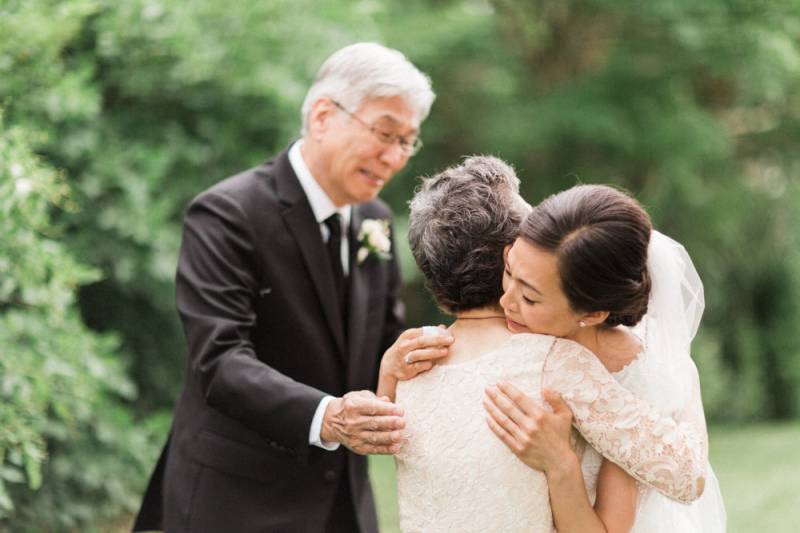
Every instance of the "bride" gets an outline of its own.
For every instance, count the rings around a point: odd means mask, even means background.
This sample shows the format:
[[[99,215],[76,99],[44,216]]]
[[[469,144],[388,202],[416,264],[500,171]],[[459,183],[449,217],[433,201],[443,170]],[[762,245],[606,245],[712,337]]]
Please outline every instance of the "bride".
[[[684,247],[650,227],[649,217],[633,199],[612,188],[600,186],[579,186],[555,195],[538,205],[522,224],[519,237],[507,252],[504,279],[505,294],[500,301],[512,331],[546,333],[570,338],[590,348],[623,385],[666,415],[705,428],[697,371],[689,355],[690,343],[698,328],[704,305],[702,284]],[[569,446],[570,411],[556,398],[551,399],[556,413],[547,412],[511,385],[491,389],[486,406],[492,431],[528,465],[546,473],[557,528],[560,532],[600,530],[597,518],[610,515],[600,494],[603,485],[615,486],[619,494],[630,495],[636,503],[634,533],[725,531],[725,513],[717,481],[708,464],[703,497],[689,506],[675,503],[644,484],[636,492],[634,481],[598,453],[603,447],[589,448],[580,457]],[[626,294],[646,300],[646,314],[642,318],[620,306]],[[567,378],[568,373],[554,365],[545,382],[550,387]],[[666,469],[676,468],[666,459],[661,466]],[[636,326],[635,333],[624,326]]]
[[[543,381],[564,397],[584,438],[637,480],[672,498],[690,502],[701,495],[706,476],[707,444],[704,425],[693,420],[675,420],[663,416],[618,384],[595,355],[573,341],[531,333],[511,334],[498,300],[502,294],[503,248],[513,241],[527,209],[518,194],[518,181],[510,168],[497,159],[477,157],[427,180],[412,202],[409,237],[414,255],[439,306],[457,317],[450,329],[456,339],[446,359],[411,381],[397,381],[403,372],[399,365],[417,365],[417,360],[384,359],[378,394],[395,397],[405,411],[408,445],[397,455],[401,529],[405,531],[552,531],[553,523],[547,479],[543,471],[531,469],[507,449],[484,423],[482,399],[484,388],[499,381],[513,382],[521,393],[541,399]],[[615,497],[614,483],[597,486],[597,498],[618,516],[633,515],[633,499]],[[504,407],[499,391],[495,395],[498,410]],[[618,526],[605,524],[609,531]]]

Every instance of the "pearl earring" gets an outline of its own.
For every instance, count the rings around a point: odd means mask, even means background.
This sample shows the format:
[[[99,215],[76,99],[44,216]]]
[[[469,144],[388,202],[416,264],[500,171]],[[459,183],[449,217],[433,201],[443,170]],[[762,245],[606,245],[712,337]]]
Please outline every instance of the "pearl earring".
[[[586,327],[586,322],[582,320],[580,322],[579,320],[579,325],[581,328]]]

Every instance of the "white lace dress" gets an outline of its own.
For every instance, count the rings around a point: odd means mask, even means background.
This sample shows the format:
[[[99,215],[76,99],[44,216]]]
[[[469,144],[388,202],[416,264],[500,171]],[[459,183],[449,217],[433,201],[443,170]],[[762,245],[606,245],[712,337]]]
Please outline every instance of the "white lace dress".
[[[640,483],[636,517],[631,533],[724,533],[726,529],[726,516],[719,485],[710,464],[706,464],[705,489],[699,499],[688,504],[671,500],[646,485]],[[685,368],[686,380],[692,384],[693,393],[688,405],[683,406],[671,405],[670,399],[660,394],[659,388],[652,383],[647,372],[643,367],[641,359],[647,355],[641,354],[638,358],[625,367],[622,371],[612,374],[620,383],[637,397],[647,400],[649,404],[659,408],[665,414],[679,420],[691,420],[693,425],[704,424],[702,417],[702,403],[699,393],[699,382],[696,369],[691,363]],[[595,502],[597,481],[603,458],[597,450],[587,446],[583,451],[581,467],[591,503]]]
[[[573,411],[577,426],[589,443],[619,464],[635,477],[674,498],[689,501],[697,498],[707,462],[705,432],[692,425],[665,418],[616,382],[592,353],[572,341],[537,334],[516,334],[488,353],[461,363],[440,365],[412,380],[398,383],[396,401],[405,411],[408,443],[397,457],[397,469],[400,527],[403,532],[505,532],[550,533],[553,527],[545,476],[520,462],[488,428],[482,401],[484,389],[500,380],[510,381],[540,402],[543,382],[563,396]]]

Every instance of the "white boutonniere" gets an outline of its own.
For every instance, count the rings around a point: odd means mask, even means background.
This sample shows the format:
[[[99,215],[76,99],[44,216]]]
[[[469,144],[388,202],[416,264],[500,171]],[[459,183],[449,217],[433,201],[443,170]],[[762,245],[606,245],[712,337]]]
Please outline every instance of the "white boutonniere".
[[[357,254],[357,264],[362,264],[370,254],[376,255],[379,259],[384,260],[391,259],[391,244],[389,224],[389,220],[381,219],[365,219],[362,223],[357,236],[360,244]]]

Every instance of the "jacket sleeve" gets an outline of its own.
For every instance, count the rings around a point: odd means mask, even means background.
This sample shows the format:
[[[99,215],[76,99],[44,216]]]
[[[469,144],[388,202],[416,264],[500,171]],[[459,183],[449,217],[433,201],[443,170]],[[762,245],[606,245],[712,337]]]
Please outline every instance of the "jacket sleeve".
[[[575,426],[589,443],[601,454],[621,467],[637,480],[654,488],[669,498],[688,503],[700,497],[704,487],[708,457],[708,443],[704,423],[699,422],[696,417],[668,417],[634,395],[615,380],[593,353],[575,343],[558,339],[546,361],[544,376],[544,385],[560,393],[573,411]]]
[[[207,404],[224,414],[239,421],[252,430],[302,456],[307,453],[309,429],[314,412],[324,393],[294,380],[268,366],[256,357],[252,336],[256,321],[255,303],[258,292],[258,266],[252,229],[242,208],[234,199],[220,193],[209,191],[197,198],[187,210],[176,279],[176,301],[187,341],[189,362],[187,380],[196,380]]]

